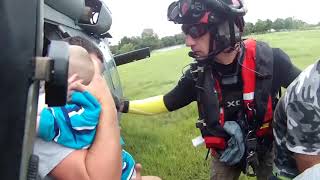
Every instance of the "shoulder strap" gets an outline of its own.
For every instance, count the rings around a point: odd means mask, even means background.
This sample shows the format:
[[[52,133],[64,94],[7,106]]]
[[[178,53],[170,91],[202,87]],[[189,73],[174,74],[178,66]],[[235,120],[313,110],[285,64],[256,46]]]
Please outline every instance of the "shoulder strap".
[[[261,123],[262,123],[265,114],[267,109],[267,106],[272,89],[273,71],[273,52],[269,45],[263,42],[257,41],[256,46],[256,71],[260,73],[256,75],[255,103],[256,107],[256,118],[262,120]]]
[[[204,123],[206,125],[202,126],[197,124],[197,127],[200,128],[202,135],[212,135],[222,137],[226,137],[228,136],[224,131],[222,127],[219,122],[220,113],[219,110],[219,101],[217,92],[215,89],[215,81],[212,75],[212,70],[210,65],[203,63],[194,63],[191,68],[192,73],[197,73],[196,76],[197,101],[198,107],[199,117],[199,121]]]

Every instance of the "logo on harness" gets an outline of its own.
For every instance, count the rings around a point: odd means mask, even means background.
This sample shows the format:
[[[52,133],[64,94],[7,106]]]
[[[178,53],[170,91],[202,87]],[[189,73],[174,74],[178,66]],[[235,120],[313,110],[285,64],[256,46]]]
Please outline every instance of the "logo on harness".
[[[227,108],[239,106],[241,105],[241,100],[234,100],[232,101],[228,101],[227,104]]]

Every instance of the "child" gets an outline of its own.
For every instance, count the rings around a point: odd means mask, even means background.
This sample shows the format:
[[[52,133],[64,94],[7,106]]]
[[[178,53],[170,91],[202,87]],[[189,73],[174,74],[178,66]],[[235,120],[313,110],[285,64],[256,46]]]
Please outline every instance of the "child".
[[[39,137],[46,141],[53,141],[64,146],[74,149],[80,149],[89,148],[94,139],[97,125],[99,121],[100,112],[101,108],[99,103],[96,98],[86,91],[82,92],[68,92],[68,102],[65,106],[57,107],[43,107],[44,103],[44,94],[41,94],[39,98],[39,108],[43,108],[40,115],[37,120],[37,133]],[[92,62],[87,51],[83,48],[79,46],[73,46],[71,45],[69,49],[70,54],[69,61],[69,83],[76,81],[78,76],[84,85],[88,85],[92,78],[94,71]],[[125,180],[133,178],[135,175],[135,162],[131,155],[122,149],[122,161],[123,159],[122,175],[121,179]]]

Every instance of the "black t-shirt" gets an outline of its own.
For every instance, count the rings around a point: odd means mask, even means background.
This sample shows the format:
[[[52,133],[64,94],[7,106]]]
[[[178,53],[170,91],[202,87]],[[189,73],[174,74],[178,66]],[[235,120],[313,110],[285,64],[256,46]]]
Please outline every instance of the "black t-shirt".
[[[220,82],[221,91],[222,95],[222,100],[221,104],[224,108],[224,112],[225,120],[236,120],[233,118],[237,117],[239,110],[242,110],[243,98],[243,94],[242,92],[243,88],[242,79],[240,75],[241,73],[241,68],[238,63],[237,57],[236,56],[236,60],[232,63],[228,65],[220,64],[215,62],[212,66],[216,79]],[[234,83],[228,83],[228,79],[232,79],[230,80]]]
[[[191,74],[190,69],[188,69],[179,81],[176,87],[175,87],[169,92],[164,96],[164,101],[165,105],[169,111],[173,111],[189,104],[194,101],[196,101],[197,93],[194,81]],[[272,86],[272,95],[276,95],[281,86],[286,88],[298,75],[301,71],[291,63],[290,58],[281,49],[277,48],[272,48],[273,51],[274,61],[273,79]],[[222,86],[221,88],[225,111],[225,120],[232,118],[234,114],[237,110],[241,109],[242,99],[242,85],[241,78],[239,78],[239,82],[234,85],[226,87]],[[226,75],[234,73],[236,68],[238,65],[235,61],[229,65],[225,65],[214,63],[213,67],[214,71],[219,74],[214,76],[219,80],[219,75]]]

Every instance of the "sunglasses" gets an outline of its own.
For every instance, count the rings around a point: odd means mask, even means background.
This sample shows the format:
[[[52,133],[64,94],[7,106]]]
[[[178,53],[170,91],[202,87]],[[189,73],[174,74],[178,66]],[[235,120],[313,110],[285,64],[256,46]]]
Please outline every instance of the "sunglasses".
[[[183,24],[182,26],[182,30],[185,35],[189,35],[193,38],[195,39],[199,38],[208,32],[208,26],[205,24],[192,24],[194,25],[187,24]]]

